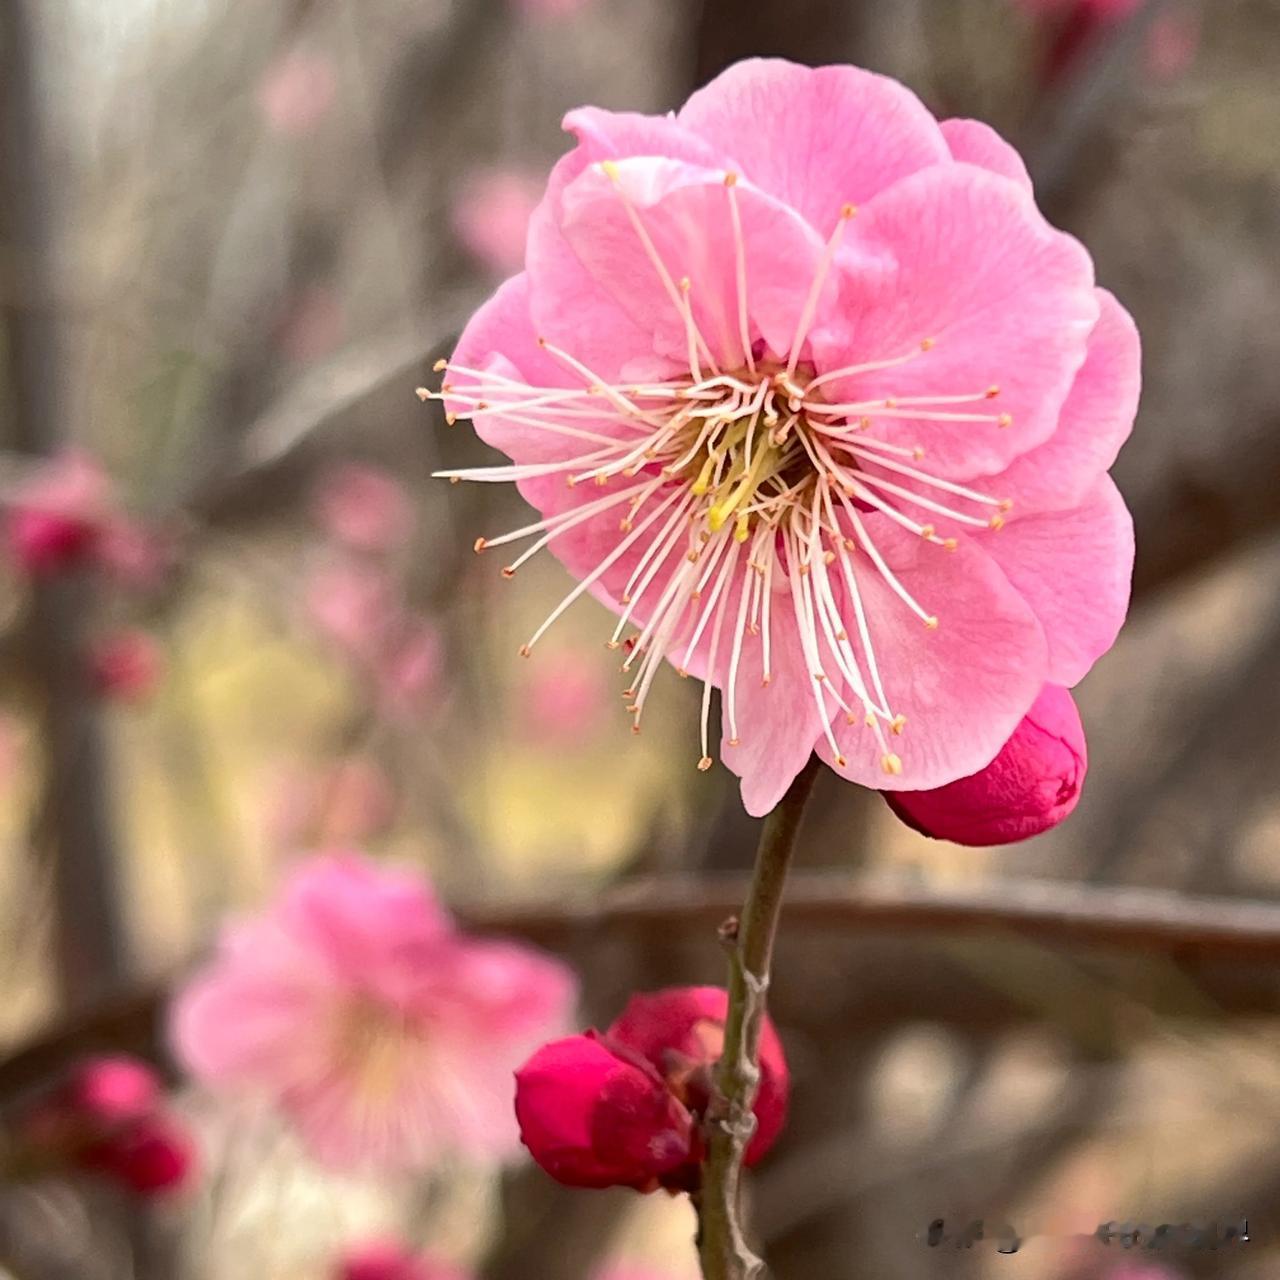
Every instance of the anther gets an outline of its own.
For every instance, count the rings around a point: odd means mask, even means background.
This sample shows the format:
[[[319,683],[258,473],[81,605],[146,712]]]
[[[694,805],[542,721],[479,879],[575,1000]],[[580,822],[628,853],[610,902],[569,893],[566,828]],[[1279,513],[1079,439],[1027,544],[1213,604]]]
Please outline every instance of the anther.
[[[935,615],[931,615],[924,620],[924,624],[927,630],[936,631],[939,626],[939,618]]]
[[[600,169],[611,181],[616,183],[619,179],[619,171],[616,163],[610,160],[605,160],[600,162]]]
[[[935,536],[936,530],[932,524],[927,524],[921,527],[920,536],[926,539],[931,539]]]
[[[921,341],[920,348],[922,352],[929,352],[936,344],[936,339],[931,337],[927,337]]]
[[[902,762],[899,756],[894,753],[887,753],[881,757],[881,768],[887,774],[893,776],[898,776],[902,774],[903,770]]]
[[[958,547],[958,540],[952,536],[943,541],[944,548],[949,552],[955,552]]]
[[[836,755],[836,765],[841,768],[847,767],[847,759],[842,755]]]
[[[697,768],[702,772],[706,772],[710,770],[713,762],[711,757],[707,756],[703,756],[698,762]]]
[[[436,360],[433,365],[433,371],[437,373],[444,372],[448,366],[448,360],[445,358],[441,358]]]
[[[736,185],[738,181],[738,174],[734,172],[730,171],[725,174],[723,181],[726,187],[732,187]]]
[[[840,215],[843,220],[848,220],[857,215],[857,206],[851,203],[847,203],[841,207]]]
[[[484,551],[487,545],[487,540],[483,537],[477,537],[473,545],[474,552],[478,554]]]
[[[415,393],[421,402],[427,402],[431,397],[431,393],[426,387],[419,387],[415,389]]]
[[[520,645],[519,656],[527,658],[530,656],[531,652],[530,646],[527,644]]]
[[[893,734],[899,736],[902,734],[907,723],[906,715],[898,714],[890,723],[890,729]]]
[[[509,580],[514,578],[516,571],[512,566],[506,566],[501,569],[501,576],[505,579]]]
[[[995,531],[1002,529],[1005,525],[1005,521],[1002,515],[996,514],[991,517],[988,523],[989,528]]]
[[[727,745],[730,747],[736,747],[740,745],[740,739],[736,737],[729,739]]]
[[[1002,413],[997,420],[997,424],[1000,429],[1006,429],[1013,425],[1013,416],[1008,413]]]
[[[985,391],[985,398],[990,399],[996,398],[1000,393],[1000,386],[993,384]]]

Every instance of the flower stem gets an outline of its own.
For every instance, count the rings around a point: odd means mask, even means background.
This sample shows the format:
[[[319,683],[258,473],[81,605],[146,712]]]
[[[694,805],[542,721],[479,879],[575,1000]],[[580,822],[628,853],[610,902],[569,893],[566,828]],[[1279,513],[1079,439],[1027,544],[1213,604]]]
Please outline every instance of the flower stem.
[[[787,872],[804,808],[821,765],[816,755],[810,759],[766,820],[760,837],[752,879],[740,921],[724,929],[730,952],[729,1002],[723,1051],[716,1073],[716,1093],[709,1111],[708,1145],[697,1202],[699,1217],[698,1249],[705,1280],[752,1280],[762,1272],[763,1262],[748,1248],[740,1219],[740,1185],[743,1155],[756,1126],[752,1107],[759,1082],[758,1051],[765,1012],[772,957]]]

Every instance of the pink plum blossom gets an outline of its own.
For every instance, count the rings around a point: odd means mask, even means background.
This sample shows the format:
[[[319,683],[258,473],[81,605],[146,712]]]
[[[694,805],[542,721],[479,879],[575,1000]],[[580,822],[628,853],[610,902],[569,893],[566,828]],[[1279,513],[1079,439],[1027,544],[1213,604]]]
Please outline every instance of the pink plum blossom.
[[[319,524],[331,538],[355,550],[371,552],[388,552],[402,546],[412,534],[414,518],[409,496],[402,484],[381,468],[359,463],[342,463],[326,472],[318,485],[314,505]]]
[[[550,661],[534,665],[522,694],[522,706],[529,736],[542,741],[582,745],[599,729],[609,694],[600,667],[587,655],[574,652],[562,652],[551,657]]]
[[[269,785],[266,828],[269,841],[278,848],[296,849],[322,843],[362,842],[385,831],[395,816],[396,790],[384,770],[371,758],[353,755],[321,767],[290,766],[274,770]]]
[[[437,627],[428,619],[414,615],[406,615],[390,640],[376,667],[376,677],[381,708],[391,718],[411,720],[421,712],[424,704],[436,690],[443,665],[443,643]]]
[[[885,792],[890,807],[906,824],[926,835],[967,845],[990,846],[1022,840],[1051,829],[1071,814],[1078,803],[1087,767],[1086,740],[1078,711],[1068,690],[1047,684],[1019,725],[992,762],[973,775],[932,790]]]
[[[387,634],[398,618],[399,605],[391,578],[380,566],[357,560],[342,560],[324,562],[311,573],[304,588],[304,607],[311,621],[342,653],[363,661],[372,661],[385,645]]]
[[[334,1168],[385,1171],[420,1169],[449,1153],[488,1158],[511,1154],[518,1136],[511,1113],[512,1071],[532,1047],[565,1023],[574,1001],[575,981],[562,963],[521,944],[469,937],[456,928],[422,876],[412,870],[383,868],[356,853],[335,853],[300,864],[263,915],[226,929],[217,955],[179,995],[172,1013],[172,1038],[178,1057],[196,1079],[214,1087],[252,1091],[273,1101],[293,1124],[317,1161]]]
[[[477,551],[532,540],[503,570],[508,577],[546,545],[579,581],[520,649],[527,656],[570,603],[589,592],[620,616],[609,645],[621,650],[636,731],[662,659],[704,681],[699,768],[711,768],[710,688],[722,690],[722,759],[740,778],[748,812],[767,813],[815,749],[846,778],[877,788],[924,790],[970,775],[993,759],[1047,682],[1073,686],[1112,643],[1127,610],[1133,548],[1130,517],[1107,471],[1133,424],[1139,385],[1138,333],[1123,307],[1096,285],[1088,252],[1044,221],[1018,153],[983,123],[936,119],[900,83],[844,65],[814,69],[754,59],[731,67],[670,117],[575,109],[565,120],[577,146],[557,164],[530,226],[524,272],[503,284],[466,326],[439,391],[450,419],[466,418],[511,464],[443,473],[458,479],[514,481],[539,516],[519,530],[476,540]]]
[[[337,80],[332,63],[324,56],[299,50],[292,50],[277,58],[267,69],[258,86],[258,103],[268,127],[274,132],[285,137],[303,136],[311,132],[331,108],[336,94]]]
[[[351,1248],[344,1255],[334,1273],[334,1280],[470,1280],[463,1271],[447,1263],[418,1254],[399,1242],[392,1240],[374,1240]]]
[[[524,263],[525,244],[529,220],[542,195],[542,184],[527,174],[508,168],[493,168],[474,172],[465,179],[452,207],[452,222],[455,235],[468,252],[496,276],[503,277],[518,271]]]

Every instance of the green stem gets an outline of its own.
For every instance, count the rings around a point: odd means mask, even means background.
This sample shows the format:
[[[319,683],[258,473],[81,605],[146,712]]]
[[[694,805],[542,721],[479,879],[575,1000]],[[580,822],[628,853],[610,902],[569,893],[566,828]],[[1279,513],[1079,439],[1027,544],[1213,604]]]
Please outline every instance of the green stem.
[[[706,1280],[753,1280],[764,1267],[747,1245],[740,1220],[740,1184],[743,1154],[756,1126],[752,1108],[759,1081],[758,1048],[765,1013],[773,950],[787,873],[804,809],[821,765],[816,755],[809,760],[763,826],[748,896],[735,930],[726,930],[730,948],[729,1000],[723,1052],[716,1073],[716,1094],[709,1112],[708,1146],[697,1203],[699,1215],[698,1247],[702,1271]]]

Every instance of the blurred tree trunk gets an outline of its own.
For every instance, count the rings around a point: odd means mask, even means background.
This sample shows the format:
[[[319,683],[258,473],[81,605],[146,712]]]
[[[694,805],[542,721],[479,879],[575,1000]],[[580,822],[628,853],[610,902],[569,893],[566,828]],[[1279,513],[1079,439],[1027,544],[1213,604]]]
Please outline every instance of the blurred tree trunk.
[[[860,44],[866,21],[865,6],[857,0],[755,0],[752,4],[738,0],[704,0],[696,22],[694,72],[696,86],[703,84],[735,61],[754,56],[781,57],[812,65],[851,59],[853,52]]]
[[[48,861],[54,889],[57,966],[64,1003],[82,1008],[117,985],[125,970],[125,944],[111,836],[101,727],[81,658],[88,583],[67,578],[33,583],[26,623],[25,668],[37,701],[44,747],[43,793],[32,845]],[[47,454],[62,446],[65,438],[53,263],[57,214],[51,160],[46,150],[34,12],[23,0],[4,0],[0,12],[0,234],[3,245],[3,311],[6,445],[26,453]]]

